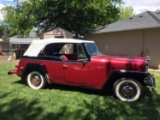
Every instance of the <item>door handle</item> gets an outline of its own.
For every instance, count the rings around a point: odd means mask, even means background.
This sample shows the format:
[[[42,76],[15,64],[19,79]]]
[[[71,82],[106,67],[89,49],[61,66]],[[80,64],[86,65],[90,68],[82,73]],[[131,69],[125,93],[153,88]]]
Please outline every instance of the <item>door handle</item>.
[[[63,68],[66,69],[68,68],[68,65],[63,65]]]

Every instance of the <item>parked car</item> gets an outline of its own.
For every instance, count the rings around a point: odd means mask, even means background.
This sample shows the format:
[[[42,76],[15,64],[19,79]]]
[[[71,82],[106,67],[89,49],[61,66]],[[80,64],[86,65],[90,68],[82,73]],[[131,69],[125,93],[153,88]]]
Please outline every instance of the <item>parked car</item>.
[[[7,73],[10,74],[16,74],[20,77],[27,82],[28,86],[34,89],[40,89],[45,87],[47,83],[49,84],[53,83],[66,85],[70,86],[85,87],[96,89],[101,89],[108,88],[113,91],[114,95],[118,98],[123,101],[136,101],[141,97],[142,93],[142,86],[150,86],[155,87],[155,82],[154,78],[148,71],[148,61],[142,58],[120,57],[114,57],[101,54],[98,49],[94,41],[81,40],[67,39],[49,39],[47,40],[37,40],[33,41],[28,49],[20,60],[16,70],[12,70]]]

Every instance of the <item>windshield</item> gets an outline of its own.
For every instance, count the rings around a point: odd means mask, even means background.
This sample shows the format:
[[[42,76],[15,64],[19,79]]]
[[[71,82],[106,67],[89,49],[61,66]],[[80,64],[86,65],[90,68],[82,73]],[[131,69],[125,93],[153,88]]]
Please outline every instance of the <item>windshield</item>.
[[[88,53],[90,53],[88,54],[92,56],[93,55],[100,55],[100,53],[96,45],[94,44],[96,43],[85,43],[85,47],[86,47]]]

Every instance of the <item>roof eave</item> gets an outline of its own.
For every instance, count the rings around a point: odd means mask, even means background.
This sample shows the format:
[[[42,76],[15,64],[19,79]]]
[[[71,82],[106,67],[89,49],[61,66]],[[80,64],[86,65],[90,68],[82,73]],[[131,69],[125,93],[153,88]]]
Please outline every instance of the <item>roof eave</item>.
[[[93,32],[88,34],[102,34],[107,33],[120,32],[132,31],[139,30],[149,29],[160,28],[160,26],[155,26],[157,27],[150,27],[140,28],[130,29],[118,30],[114,31],[116,30],[111,31],[97,32]]]

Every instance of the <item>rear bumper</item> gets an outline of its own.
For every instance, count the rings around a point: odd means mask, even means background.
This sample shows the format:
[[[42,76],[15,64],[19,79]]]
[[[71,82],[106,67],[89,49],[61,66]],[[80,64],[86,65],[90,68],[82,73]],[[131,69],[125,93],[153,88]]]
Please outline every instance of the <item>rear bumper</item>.
[[[17,74],[17,69],[13,70],[10,70],[8,73],[8,75]]]
[[[150,87],[155,88],[156,85],[154,76],[151,74],[149,72],[147,76],[144,80],[145,85],[152,86]]]

